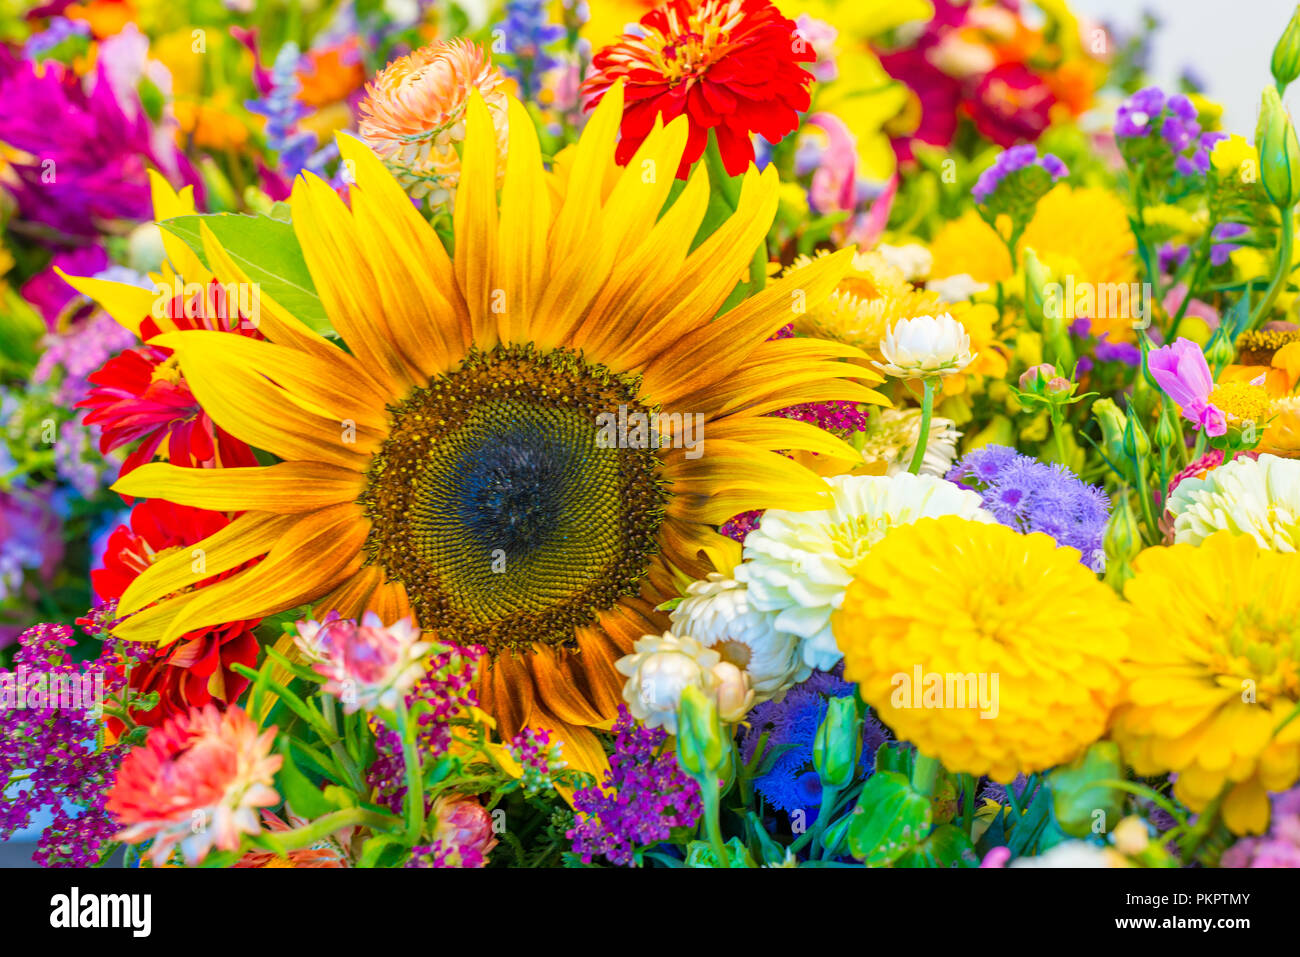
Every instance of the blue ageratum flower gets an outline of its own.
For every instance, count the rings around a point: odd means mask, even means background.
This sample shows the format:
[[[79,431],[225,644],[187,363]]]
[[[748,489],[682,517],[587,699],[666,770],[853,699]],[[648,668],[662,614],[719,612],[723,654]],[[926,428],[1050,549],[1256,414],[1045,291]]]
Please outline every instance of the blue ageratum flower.
[[[822,790],[819,778],[813,766],[813,746],[816,733],[827,713],[829,699],[853,695],[854,685],[839,676],[837,672],[815,672],[808,680],[790,689],[782,700],[765,702],[755,707],[748,717],[749,726],[741,738],[741,752],[746,763],[753,759],[759,740],[765,732],[770,733],[763,753],[780,752],[768,771],[754,780],[755,788],[771,807],[788,812],[803,810],[810,820],[815,817],[820,806]],[[890,736],[874,715],[868,715],[864,723],[861,767],[867,774],[872,770],[876,751]]]
[[[503,72],[516,80],[524,97],[527,98],[535,93],[538,78],[562,62],[547,49],[565,36],[564,26],[549,22],[545,0],[508,0],[505,6],[505,19],[497,27],[504,53],[509,57],[499,64]]]
[[[1023,532],[1042,532],[1054,538],[1058,544],[1079,549],[1082,563],[1099,572],[1105,569],[1103,539],[1110,512],[1110,501],[1102,489],[1081,480],[1064,465],[1049,465],[1004,446],[988,445],[972,452],[957,462],[946,478],[980,494],[986,509],[992,513],[998,522]]]
[[[297,97],[301,87],[296,75],[299,67],[301,57],[298,45],[289,41],[280,48],[271,72],[271,89],[263,99],[247,101],[245,105],[249,110],[266,118],[265,133],[268,148],[278,156],[281,173],[291,180],[306,168],[311,168],[317,138],[311,133],[300,129],[298,123],[311,112]]]

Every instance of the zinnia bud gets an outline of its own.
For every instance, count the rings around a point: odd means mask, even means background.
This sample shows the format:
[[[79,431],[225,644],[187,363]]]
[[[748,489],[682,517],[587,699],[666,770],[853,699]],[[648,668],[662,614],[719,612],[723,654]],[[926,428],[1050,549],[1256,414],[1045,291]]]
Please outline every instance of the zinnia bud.
[[[1294,128],[1276,90],[1269,86],[1264,90],[1256,136],[1256,145],[1260,158],[1260,179],[1271,201],[1281,209],[1290,209],[1300,197],[1300,148]]]
[[[827,713],[815,736],[813,751],[814,766],[820,778],[823,788],[843,789],[851,783],[855,774],[862,744],[861,727],[853,696],[844,696],[829,699]]]
[[[1300,6],[1299,4],[1275,47],[1271,62],[1271,71],[1279,87],[1284,88],[1300,76]]]
[[[1127,418],[1111,398],[1105,396],[1092,404],[1092,414],[1096,418],[1101,429],[1104,448],[1108,457],[1116,462],[1124,457],[1124,437],[1127,430]]]

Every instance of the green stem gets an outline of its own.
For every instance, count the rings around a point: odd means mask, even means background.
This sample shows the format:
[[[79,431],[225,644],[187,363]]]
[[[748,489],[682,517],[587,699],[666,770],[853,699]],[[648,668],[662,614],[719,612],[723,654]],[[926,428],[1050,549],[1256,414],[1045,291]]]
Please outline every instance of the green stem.
[[[928,797],[933,795],[934,790],[940,768],[940,762],[936,759],[922,754],[918,752],[914,763],[911,779],[912,789],[921,795]]]
[[[402,740],[407,792],[405,796],[406,843],[412,846],[416,843],[423,828],[425,819],[424,806],[423,771],[413,735],[410,731],[408,710],[404,700],[398,703],[396,714],[397,729]]]
[[[718,779],[713,774],[707,774],[701,784],[706,832],[718,862],[718,866],[724,869],[729,867],[729,858],[726,846],[722,836],[719,818],[719,810],[720,800]]]
[[[281,855],[308,847],[347,827],[364,827],[377,831],[387,831],[397,822],[397,818],[362,808],[347,808],[323,816],[300,828],[282,832],[264,832],[258,839],[261,844]]]
[[[1282,291],[1291,272],[1294,224],[1292,208],[1281,209],[1281,222],[1277,261],[1275,267],[1274,276],[1265,296],[1252,313],[1247,328],[1253,330],[1262,325]]]
[[[934,388],[935,377],[929,376],[923,380],[924,392],[922,402],[922,411],[919,434],[916,447],[909,468],[909,472],[914,475],[919,474],[922,465],[930,431],[930,423],[933,410]]]
[[[974,775],[964,773],[961,777],[963,796],[962,830],[969,835],[972,833],[975,820],[975,797],[976,779]]]

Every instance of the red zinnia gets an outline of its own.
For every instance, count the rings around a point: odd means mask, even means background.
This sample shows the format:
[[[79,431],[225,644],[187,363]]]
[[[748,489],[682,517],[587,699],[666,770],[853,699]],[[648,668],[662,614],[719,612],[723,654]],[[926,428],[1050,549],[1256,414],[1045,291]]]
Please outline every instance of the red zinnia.
[[[198,403],[167,348],[148,344],[161,331],[153,317],[146,317],[140,327],[143,345],[120,353],[87,378],[95,386],[78,406],[91,409],[84,422],[101,427],[100,451],[106,453],[137,440],[141,444],[124,460],[121,476],[154,459],[165,442],[167,459],[174,464],[189,467],[250,467],[258,464],[249,446],[217,427]],[[213,279],[206,297],[196,293],[187,304],[180,296],[172,300],[169,318],[177,329],[207,329],[263,338],[238,312],[230,309],[224,288]]]
[[[774,144],[798,128],[799,113],[809,108],[811,74],[797,64],[816,61],[812,45],[799,37],[795,23],[781,14],[769,0],[673,0],[645,15],[639,22],[644,35],[626,34],[619,41],[597,53],[583,88],[589,111],[620,78],[625,82],[625,107],[615,161],[626,165],[652,129],[657,116],[666,122],[686,113],[690,123],[688,143],[677,176],[684,179],[691,164],[705,152],[709,131],[714,130],[727,173],[733,176],[741,174],[755,158],[750,133],[758,133]]]
[[[137,694],[159,693],[159,703],[151,710],[131,714],[138,724],[158,727],[166,718],[215,701],[223,704],[235,701],[250,682],[232,669],[235,663],[255,667],[259,645],[253,631],[260,618],[199,629],[183,634],[176,642],[158,649],[155,656],[132,668],[130,685]],[[137,504],[131,513],[130,526],[121,525],[110,534],[104,557],[104,568],[92,571],[93,588],[103,601],[116,601],[144,570],[168,550],[192,546],[230,524],[228,518],[220,513],[149,499]],[[247,566],[240,566],[199,582],[197,587],[224,579]],[[121,732],[121,723],[115,723],[114,733]]]

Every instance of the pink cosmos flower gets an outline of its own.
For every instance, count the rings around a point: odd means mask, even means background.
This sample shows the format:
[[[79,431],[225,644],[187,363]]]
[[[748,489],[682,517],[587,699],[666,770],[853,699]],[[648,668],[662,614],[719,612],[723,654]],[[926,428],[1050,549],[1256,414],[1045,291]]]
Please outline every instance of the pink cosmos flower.
[[[283,759],[271,753],[276,731],[273,726],[264,732],[237,706],[223,713],[211,704],[172,718],[149,733],[143,745],[130,751],[123,760],[105,806],[125,826],[115,839],[132,843],[153,839],[148,855],[156,866],[162,865],[177,846],[188,864],[200,862],[214,846],[223,852],[238,849],[242,834],[260,832],[258,809],[279,804],[280,798],[272,784]]]
[[[1159,386],[1181,409],[1182,415],[1211,436],[1222,436],[1227,432],[1226,417],[1223,411],[1209,402],[1208,398],[1214,387],[1213,378],[1202,350],[1197,344],[1185,338],[1179,338],[1175,343],[1151,350],[1148,357],[1148,367]]]

